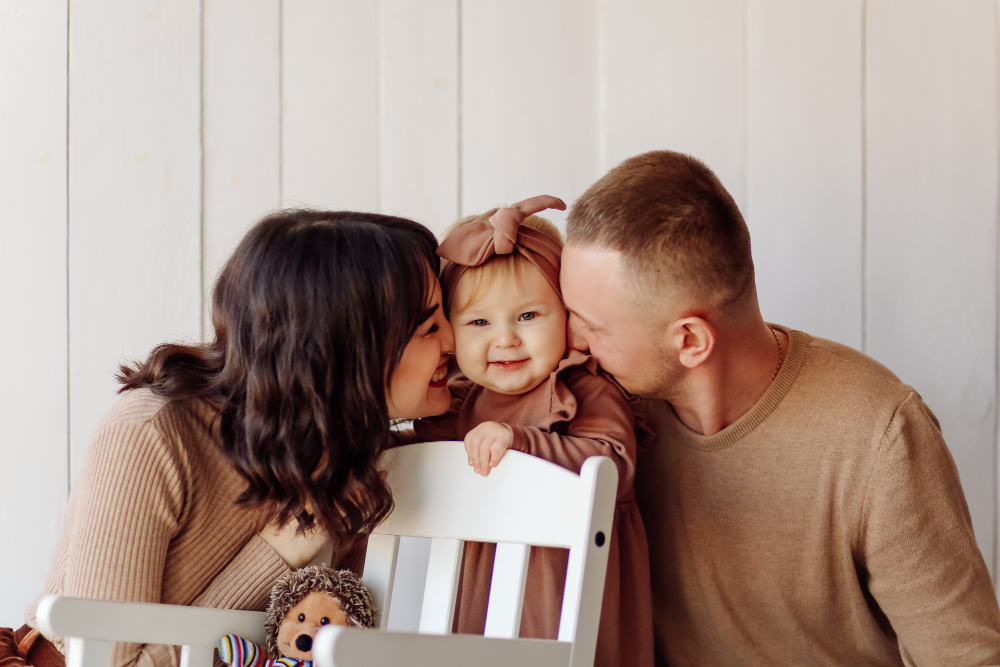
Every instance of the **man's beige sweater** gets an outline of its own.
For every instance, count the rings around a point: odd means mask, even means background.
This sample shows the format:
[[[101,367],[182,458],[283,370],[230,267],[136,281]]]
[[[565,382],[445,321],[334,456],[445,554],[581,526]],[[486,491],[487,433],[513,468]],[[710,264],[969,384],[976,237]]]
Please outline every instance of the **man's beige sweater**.
[[[685,428],[666,401],[644,401],[641,409],[658,435],[656,445],[639,454],[635,484],[650,547],[657,660],[673,665],[1000,665],[1000,611],[987,569],[973,535],[970,516],[955,467],[935,418],[917,394],[875,361],[845,346],[783,329],[789,335],[789,349],[773,384],[749,412],[720,432],[706,437]]]

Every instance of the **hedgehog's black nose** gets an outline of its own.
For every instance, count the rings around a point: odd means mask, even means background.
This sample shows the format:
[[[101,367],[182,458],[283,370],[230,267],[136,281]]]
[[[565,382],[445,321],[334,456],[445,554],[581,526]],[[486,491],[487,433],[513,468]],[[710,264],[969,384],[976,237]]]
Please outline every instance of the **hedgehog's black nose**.
[[[313,639],[309,635],[303,634],[297,637],[295,641],[295,645],[297,649],[303,652],[307,652],[311,650]]]

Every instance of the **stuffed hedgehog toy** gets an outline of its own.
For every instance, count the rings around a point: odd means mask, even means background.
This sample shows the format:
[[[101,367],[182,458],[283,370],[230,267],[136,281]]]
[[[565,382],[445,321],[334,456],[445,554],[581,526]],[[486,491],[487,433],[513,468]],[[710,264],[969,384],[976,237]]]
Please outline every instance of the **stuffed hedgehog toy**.
[[[267,637],[267,651],[272,657],[264,660],[261,647],[236,635],[227,635],[219,641],[219,654],[222,661],[231,667],[312,667],[312,645],[314,636],[321,627],[329,624],[370,628],[374,626],[374,609],[370,594],[358,578],[348,570],[337,571],[325,566],[312,566],[298,569],[285,575],[272,587],[265,625]]]

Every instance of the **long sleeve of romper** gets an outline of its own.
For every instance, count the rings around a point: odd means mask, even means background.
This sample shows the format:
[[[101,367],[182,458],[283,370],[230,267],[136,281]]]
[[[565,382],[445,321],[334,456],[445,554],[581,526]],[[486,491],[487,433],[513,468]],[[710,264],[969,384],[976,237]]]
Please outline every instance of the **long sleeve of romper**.
[[[917,395],[911,394],[898,408],[883,438],[864,503],[859,536],[860,575],[867,573],[867,586],[896,634],[905,665],[1000,665],[1000,613],[987,567],[978,549],[956,467],[943,439],[938,423]]]
[[[606,378],[589,373],[580,373],[567,379],[567,385],[577,402],[575,417],[567,423],[556,423],[551,431],[535,427],[507,424],[513,435],[512,449],[553,462],[578,474],[586,458],[605,455],[615,461],[619,473],[618,494],[619,499],[631,488],[635,472],[636,440],[634,431],[635,417],[627,401],[620,391]],[[565,426],[565,433],[558,432]]]

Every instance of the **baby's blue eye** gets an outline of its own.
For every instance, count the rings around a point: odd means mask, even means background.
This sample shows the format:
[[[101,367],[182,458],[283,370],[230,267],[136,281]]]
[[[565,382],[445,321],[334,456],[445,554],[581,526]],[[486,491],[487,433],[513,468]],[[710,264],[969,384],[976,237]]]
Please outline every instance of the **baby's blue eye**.
[[[477,319],[470,322],[469,321],[469,325],[474,326],[486,326],[490,323],[487,320],[483,319]]]
[[[533,312],[527,312],[520,315],[519,321],[531,321],[537,317],[537,313],[532,311]]]

